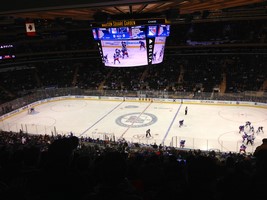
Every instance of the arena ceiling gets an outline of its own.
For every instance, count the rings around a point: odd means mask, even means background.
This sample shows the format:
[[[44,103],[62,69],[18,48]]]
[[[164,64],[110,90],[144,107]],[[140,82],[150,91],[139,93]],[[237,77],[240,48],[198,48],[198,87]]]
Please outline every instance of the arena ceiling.
[[[95,21],[97,14],[104,14],[109,18],[115,18],[119,16],[132,18],[140,16],[151,17],[163,17],[167,16],[173,18],[179,18],[179,16],[191,14],[213,19],[225,17],[266,17],[266,0],[112,0],[75,0],[77,1],[69,0],[48,0],[44,1],[28,0],[23,0],[19,1],[15,0],[9,0],[1,4],[0,11],[0,19],[5,20],[8,18],[39,19],[62,19],[66,18],[74,20],[86,20]]]

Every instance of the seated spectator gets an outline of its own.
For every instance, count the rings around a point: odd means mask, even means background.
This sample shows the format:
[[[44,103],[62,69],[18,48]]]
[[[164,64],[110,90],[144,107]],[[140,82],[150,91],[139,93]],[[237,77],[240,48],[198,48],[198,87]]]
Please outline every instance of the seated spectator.
[[[258,164],[262,167],[266,167],[267,165],[267,138],[263,138],[265,139],[262,139],[262,144],[260,146],[256,147],[256,148],[253,155],[255,156]]]
[[[99,200],[97,199],[108,200],[111,198],[118,199],[123,199],[142,200],[141,196],[139,196],[137,192],[133,186],[128,180],[126,176],[127,166],[126,160],[124,155],[116,151],[114,152],[108,152],[104,155],[99,158],[95,163],[95,171],[97,179],[97,184],[93,193],[88,196],[88,199]]]

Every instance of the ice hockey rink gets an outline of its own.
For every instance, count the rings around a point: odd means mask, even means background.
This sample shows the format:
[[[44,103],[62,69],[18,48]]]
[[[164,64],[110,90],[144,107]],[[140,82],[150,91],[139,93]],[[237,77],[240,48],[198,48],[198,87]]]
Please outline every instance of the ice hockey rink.
[[[167,146],[172,146],[179,147],[179,140],[185,140],[185,148],[195,148],[193,149],[239,152],[239,148],[242,143],[242,134],[239,133],[239,125],[245,125],[245,121],[250,121],[255,130],[255,138],[254,145],[247,144],[247,152],[253,152],[257,146],[261,144],[264,137],[266,137],[266,133],[256,133],[258,127],[263,126],[264,132],[267,125],[267,109],[260,107],[256,107],[233,105],[209,105],[177,103],[133,101],[121,101],[73,99],[67,99],[43,103],[35,106],[35,111],[29,115],[27,109],[0,121],[0,129],[11,131],[22,131],[34,134],[63,134],[67,135],[71,132],[78,137],[90,137],[96,139],[113,139],[117,140],[123,138],[130,142],[148,144],[163,144]],[[146,130],[151,129],[151,137],[146,137]],[[179,120],[184,120],[184,125],[179,127]],[[188,114],[185,116],[185,107],[188,106]]]

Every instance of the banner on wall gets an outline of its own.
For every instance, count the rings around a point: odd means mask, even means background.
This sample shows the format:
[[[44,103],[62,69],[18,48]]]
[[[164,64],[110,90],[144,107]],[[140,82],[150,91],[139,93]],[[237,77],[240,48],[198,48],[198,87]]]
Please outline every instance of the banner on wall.
[[[25,27],[26,25],[26,30],[27,36],[35,36],[36,34],[35,24],[33,23],[26,23]]]

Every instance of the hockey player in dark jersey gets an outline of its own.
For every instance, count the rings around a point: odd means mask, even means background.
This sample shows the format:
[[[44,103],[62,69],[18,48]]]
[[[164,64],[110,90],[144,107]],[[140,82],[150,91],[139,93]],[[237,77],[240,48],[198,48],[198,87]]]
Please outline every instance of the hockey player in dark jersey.
[[[244,143],[248,136],[248,134],[244,132],[244,134],[242,136],[242,142]]]
[[[155,61],[156,61],[157,52],[153,53],[153,55],[152,60]]]
[[[179,123],[179,127],[183,126],[184,120],[180,120]]]
[[[245,125],[244,127],[244,125],[240,125],[239,128],[239,133],[244,132]]]
[[[103,55],[103,61],[106,63],[108,63],[108,55],[107,53],[104,57]]]
[[[164,47],[165,49],[164,44],[161,49],[160,54],[158,60],[159,60],[163,58],[164,51]]]
[[[256,132],[256,133],[260,133],[260,132],[264,133],[263,128],[263,126],[259,126]]]
[[[255,131],[254,130],[254,126],[250,126],[250,132],[254,133]]]
[[[124,58],[125,56],[129,57],[128,52],[126,45],[126,42],[122,41],[121,43],[122,47],[121,51],[122,55],[121,57]]]
[[[146,137],[148,137],[146,138],[151,137],[151,132],[149,128],[146,132]]]
[[[240,147],[239,153],[243,153],[241,152],[246,153],[246,147],[243,143]]]
[[[121,57],[121,50],[119,49],[115,49],[115,52],[116,56]]]
[[[33,107],[32,106],[29,110],[29,113],[32,114],[35,112],[35,108]]]
[[[247,146],[250,142],[251,145],[253,145],[255,137],[254,134],[250,134],[252,135],[248,135],[247,140],[247,144],[246,142]]]
[[[122,48],[122,49],[125,48],[126,50],[126,42],[124,41],[121,42]]]
[[[245,127],[249,126],[250,128],[251,122],[249,121],[247,121],[245,125]]]
[[[180,143],[180,148],[184,148],[185,144],[185,140],[181,140]]]
[[[125,56],[129,57],[128,53],[127,48],[122,48],[121,53],[122,51],[122,58],[124,59]]]
[[[139,41],[140,47],[140,51],[143,47],[143,49],[146,49],[145,44],[143,41]]]

